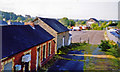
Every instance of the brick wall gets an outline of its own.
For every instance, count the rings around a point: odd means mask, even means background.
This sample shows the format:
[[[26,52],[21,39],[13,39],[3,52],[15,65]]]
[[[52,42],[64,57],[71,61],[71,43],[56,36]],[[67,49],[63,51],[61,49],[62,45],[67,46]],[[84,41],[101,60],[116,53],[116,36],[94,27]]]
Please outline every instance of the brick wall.
[[[47,64],[47,60],[48,61],[54,56],[55,52],[54,48],[55,50],[55,44],[53,40],[55,40],[53,39],[51,40],[50,40],[44,43],[33,47],[29,49],[19,53],[11,57],[4,60],[0,63],[1,66],[2,64],[1,68],[2,67],[0,70],[0,72],[3,68],[6,62],[9,62],[9,60],[12,60],[13,64],[13,68],[15,65],[21,65],[22,66],[22,70],[18,72],[23,72],[24,63],[23,65],[22,61],[22,55],[23,57],[26,53],[30,53],[31,57],[30,65],[30,69],[31,71],[36,70],[36,66],[37,52],[37,47],[40,46],[41,46],[41,61],[42,67],[46,62]],[[48,55],[48,42],[50,42],[51,41],[51,54],[48,58],[48,56],[46,56],[46,59],[43,63],[42,61],[43,56],[42,58],[43,55],[43,44],[47,43],[46,44],[46,55]],[[13,69],[14,71],[14,68]]]

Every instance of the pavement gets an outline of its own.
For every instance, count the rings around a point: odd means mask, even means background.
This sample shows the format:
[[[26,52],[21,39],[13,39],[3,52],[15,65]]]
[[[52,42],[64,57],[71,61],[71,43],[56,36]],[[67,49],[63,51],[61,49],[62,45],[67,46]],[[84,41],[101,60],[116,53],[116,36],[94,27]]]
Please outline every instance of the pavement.
[[[85,41],[90,43],[91,44],[100,44],[101,42],[101,40],[105,40],[104,36],[104,32],[106,31],[103,30],[84,30],[80,31],[70,31],[70,32],[72,35],[72,43],[77,43],[84,42]]]

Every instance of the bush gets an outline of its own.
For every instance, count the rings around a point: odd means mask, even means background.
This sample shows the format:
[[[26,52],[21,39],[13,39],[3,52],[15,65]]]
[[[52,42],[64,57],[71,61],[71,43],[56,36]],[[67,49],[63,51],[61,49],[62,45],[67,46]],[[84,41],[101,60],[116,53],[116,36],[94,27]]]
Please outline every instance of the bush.
[[[105,41],[101,40],[101,44],[99,46],[100,49],[101,47],[102,51],[107,51],[108,48],[109,50],[112,46],[108,43],[110,42],[106,40]]]
[[[110,41],[104,40],[106,41],[101,40],[101,44],[99,46],[100,49],[101,47],[102,51],[106,51],[106,54],[111,55],[118,57],[119,55],[118,50],[118,46],[114,41]]]
[[[62,47],[58,49],[58,54],[67,54],[69,50],[69,48],[72,48],[69,46],[65,46],[63,47],[62,45]]]

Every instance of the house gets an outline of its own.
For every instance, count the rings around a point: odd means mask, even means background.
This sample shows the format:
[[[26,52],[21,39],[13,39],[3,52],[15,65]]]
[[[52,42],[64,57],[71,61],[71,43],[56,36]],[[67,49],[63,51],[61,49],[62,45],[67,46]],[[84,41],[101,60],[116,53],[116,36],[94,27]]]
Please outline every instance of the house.
[[[94,24],[98,24],[99,26],[99,21],[98,20],[94,18],[90,18],[87,22],[86,20],[86,25],[89,26],[91,26],[94,22]]]
[[[68,45],[71,43],[68,41],[72,41],[69,39],[71,38],[69,32],[70,31],[66,28],[68,27],[66,27],[55,19],[50,18],[46,18],[36,17],[38,18],[34,19],[34,23],[39,25],[49,33],[55,37],[55,44],[56,42],[55,47],[55,53],[57,53],[58,48],[62,48],[60,47]]]
[[[37,70],[53,57],[55,53],[55,43],[54,39],[55,40],[53,36],[47,32],[42,28],[38,25],[34,25],[34,29],[32,26],[28,25],[8,25],[4,26],[0,26],[1,31],[2,35],[2,53],[1,51],[2,55],[2,58],[0,60],[0,71],[5,71],[10,72],[14,71],[23,72],[23,71],[28,72],[28,71],[32,72]]]

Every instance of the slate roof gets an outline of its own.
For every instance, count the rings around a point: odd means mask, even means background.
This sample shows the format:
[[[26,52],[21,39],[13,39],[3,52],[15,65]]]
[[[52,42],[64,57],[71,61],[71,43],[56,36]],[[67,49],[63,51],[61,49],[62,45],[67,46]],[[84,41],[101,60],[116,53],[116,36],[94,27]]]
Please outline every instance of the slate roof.
[[[0,20],[0,25],[8,25],[6,21],[4,21]]]
[[[0,26],[0,30],[2,27],[2,31],[1,30],[0,32],[2,32],[2,59],[3,58],[7,57],[22,51],[25,50],[26,50],[32,47],[45,42],[52,39],[53,38],[55,38],[51,35],[38,25],[35,25],[35,29],[32,29],[32,27],[28,25],[10,25],[8,26]]]
[[[55,19],[45,18],[43,18],[39,17],[39,18],[52,28],[57,32],[59,33],[69,31],[67,28],[68,27],[66,27]]]
[[[11,22],[11,25],[24,25],[24,22]]]

